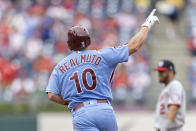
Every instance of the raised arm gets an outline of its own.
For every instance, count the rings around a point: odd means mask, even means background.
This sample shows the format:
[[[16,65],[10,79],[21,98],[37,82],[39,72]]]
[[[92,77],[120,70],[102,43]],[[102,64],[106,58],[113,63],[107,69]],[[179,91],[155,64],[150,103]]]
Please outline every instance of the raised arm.
[[[131,39],[130,40],[128,43],[129,51],[129,55],[133,54],[134,53],[142,46],[146,39],[149,31],[154,24],[156,23],[160,23],[160,22],[157,16],[154,16],[154,14],[156,10],[157,9],[153,9],[153,10],[148,17],[145,22],[142,26],[142,27],[138,33]]]

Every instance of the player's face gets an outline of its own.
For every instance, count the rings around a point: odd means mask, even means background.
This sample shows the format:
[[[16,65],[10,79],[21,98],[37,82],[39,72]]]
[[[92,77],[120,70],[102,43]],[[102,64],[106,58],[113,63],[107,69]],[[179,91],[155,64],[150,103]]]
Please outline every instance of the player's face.
[[[161,83],[167,83],[167,82],[169,78],[169,71],[158,71],[159,81]]]

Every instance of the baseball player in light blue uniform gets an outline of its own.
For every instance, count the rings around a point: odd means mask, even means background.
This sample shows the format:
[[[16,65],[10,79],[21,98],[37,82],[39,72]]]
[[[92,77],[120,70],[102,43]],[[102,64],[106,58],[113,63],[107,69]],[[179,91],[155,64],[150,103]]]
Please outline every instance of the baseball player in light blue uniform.
[[[118,63],[124,62],[128,60],[128,56],[134,53],[141,47],[145,40],[150,29],[155,23],[159,23],[158,17],[154,16],[155,10],[153,10],[146,21],[142,26],[141,30],[130,40],[128,44],[117,47],[107,48],[98,51],[92,50],[87,50],[87,48],[90,44],[90,37],[88,31],[84,27],[80,26],[75,26],[69,29],[68,34],[68,45],[72,53],[66,57],[56,65],[50,77],[48,85],[46,91],[50,100],[63,105],[67,105],[70,110],[72,114],[73,127],[75,131],[117,131],[117,125],[116,120],[113,109],[110,103],[112,99],[111,88],[111,84],[113,77],[114,71]]]

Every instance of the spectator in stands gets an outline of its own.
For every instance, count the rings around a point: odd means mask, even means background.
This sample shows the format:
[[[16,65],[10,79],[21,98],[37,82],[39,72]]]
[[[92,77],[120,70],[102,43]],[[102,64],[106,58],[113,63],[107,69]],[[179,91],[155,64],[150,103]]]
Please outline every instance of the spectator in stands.
[[[116,103],[117,104],[122,106],[124,105],[128,94],[127,92],[127,88],[129,88],[128,83],[128,75],[126,71],[125,65],[124,64],[120,64],[117,68],[114,75],[115,75],[113,83],[113,89],[112,87],[113,91],[114,100]]]
[[[192,0],[190,0],[188,4],[188,7],[185,9],[187,9],[186,11],[187,15],[186,15],[187,17],[186,18],[188,26],[189,31],[188,40],[188,45],[189,49],[194,57],[196,54],[196,26],[195,22],[196,18],[195,11],[196,13],[196,1]]]
[[[20,73],[20,74],[13,82],[10,87],[10,90],[13,94],[13,100],[16,100],[25,101],[29,99],[30,99],[30,97],[33,92],[34,90],[35,92],[35,87],[33,79],[32,79],[28,77],[27,76],[26,72],[21,70]]]
[[[187,18],[187,25],[189,30],[188,31],[188,45],[190,52],[192,55],[192,57],[189,69],[189,77],[190,91],[189,89],[190,95],[190,99],[192,103],[196,103],[196,94],[195,96],[196,92],[196,57],[195,59],[196,53],[196,22],[195,24],[196,16],[195,14],[196,10],[196,1],[194,0],[190,0],[189,2],[188,0],[188,5],[186,9],[187,16],[186,20]]]
[[[166,0],[162,1],[158,1],[157,6],[156,4],[158,11],[159,9],[159,12],[167,16],[169,20],[168,22],[169,22],[167,27],[166,32],[167,37],[172,39],[176,37],[177,29],[178,22],[179,18],[180,11],[184,8],[184,4],[185,4],[184,0]]]
[[[136,31],[138,25],[137,24],[137,19],[135,15],[130,13],[130,10],[129,12],[127,11],[124,11],[120,12],[118,15],[117,13],[116,20],[118,22],[119,28],[119,36],[120,40],[119,41],[120,43],[124,43],[128,42],[128,40],[132,37],[135,32],[135,29]]]
[[[190,67],[189,70],[189,77],[190,91],[189,89],[190,93],[190,98],[193,103],[196,103],[196,57],[193,57],[191,61]]]

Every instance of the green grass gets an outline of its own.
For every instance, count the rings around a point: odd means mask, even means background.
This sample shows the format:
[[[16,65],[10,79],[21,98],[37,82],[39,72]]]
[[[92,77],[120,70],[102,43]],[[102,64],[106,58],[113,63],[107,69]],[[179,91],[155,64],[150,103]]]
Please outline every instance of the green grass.
[[[0,114],[24,114],[35,113],[52,111],[50,112],[55,111],[64,111],[68,112],[69,111],[67,107],[61,105],[53,104],[55,103],[48,104],[44,104],[34,105],[36,106],[32,108],[32,105],[31,105],[24,103],[0,103]]]

